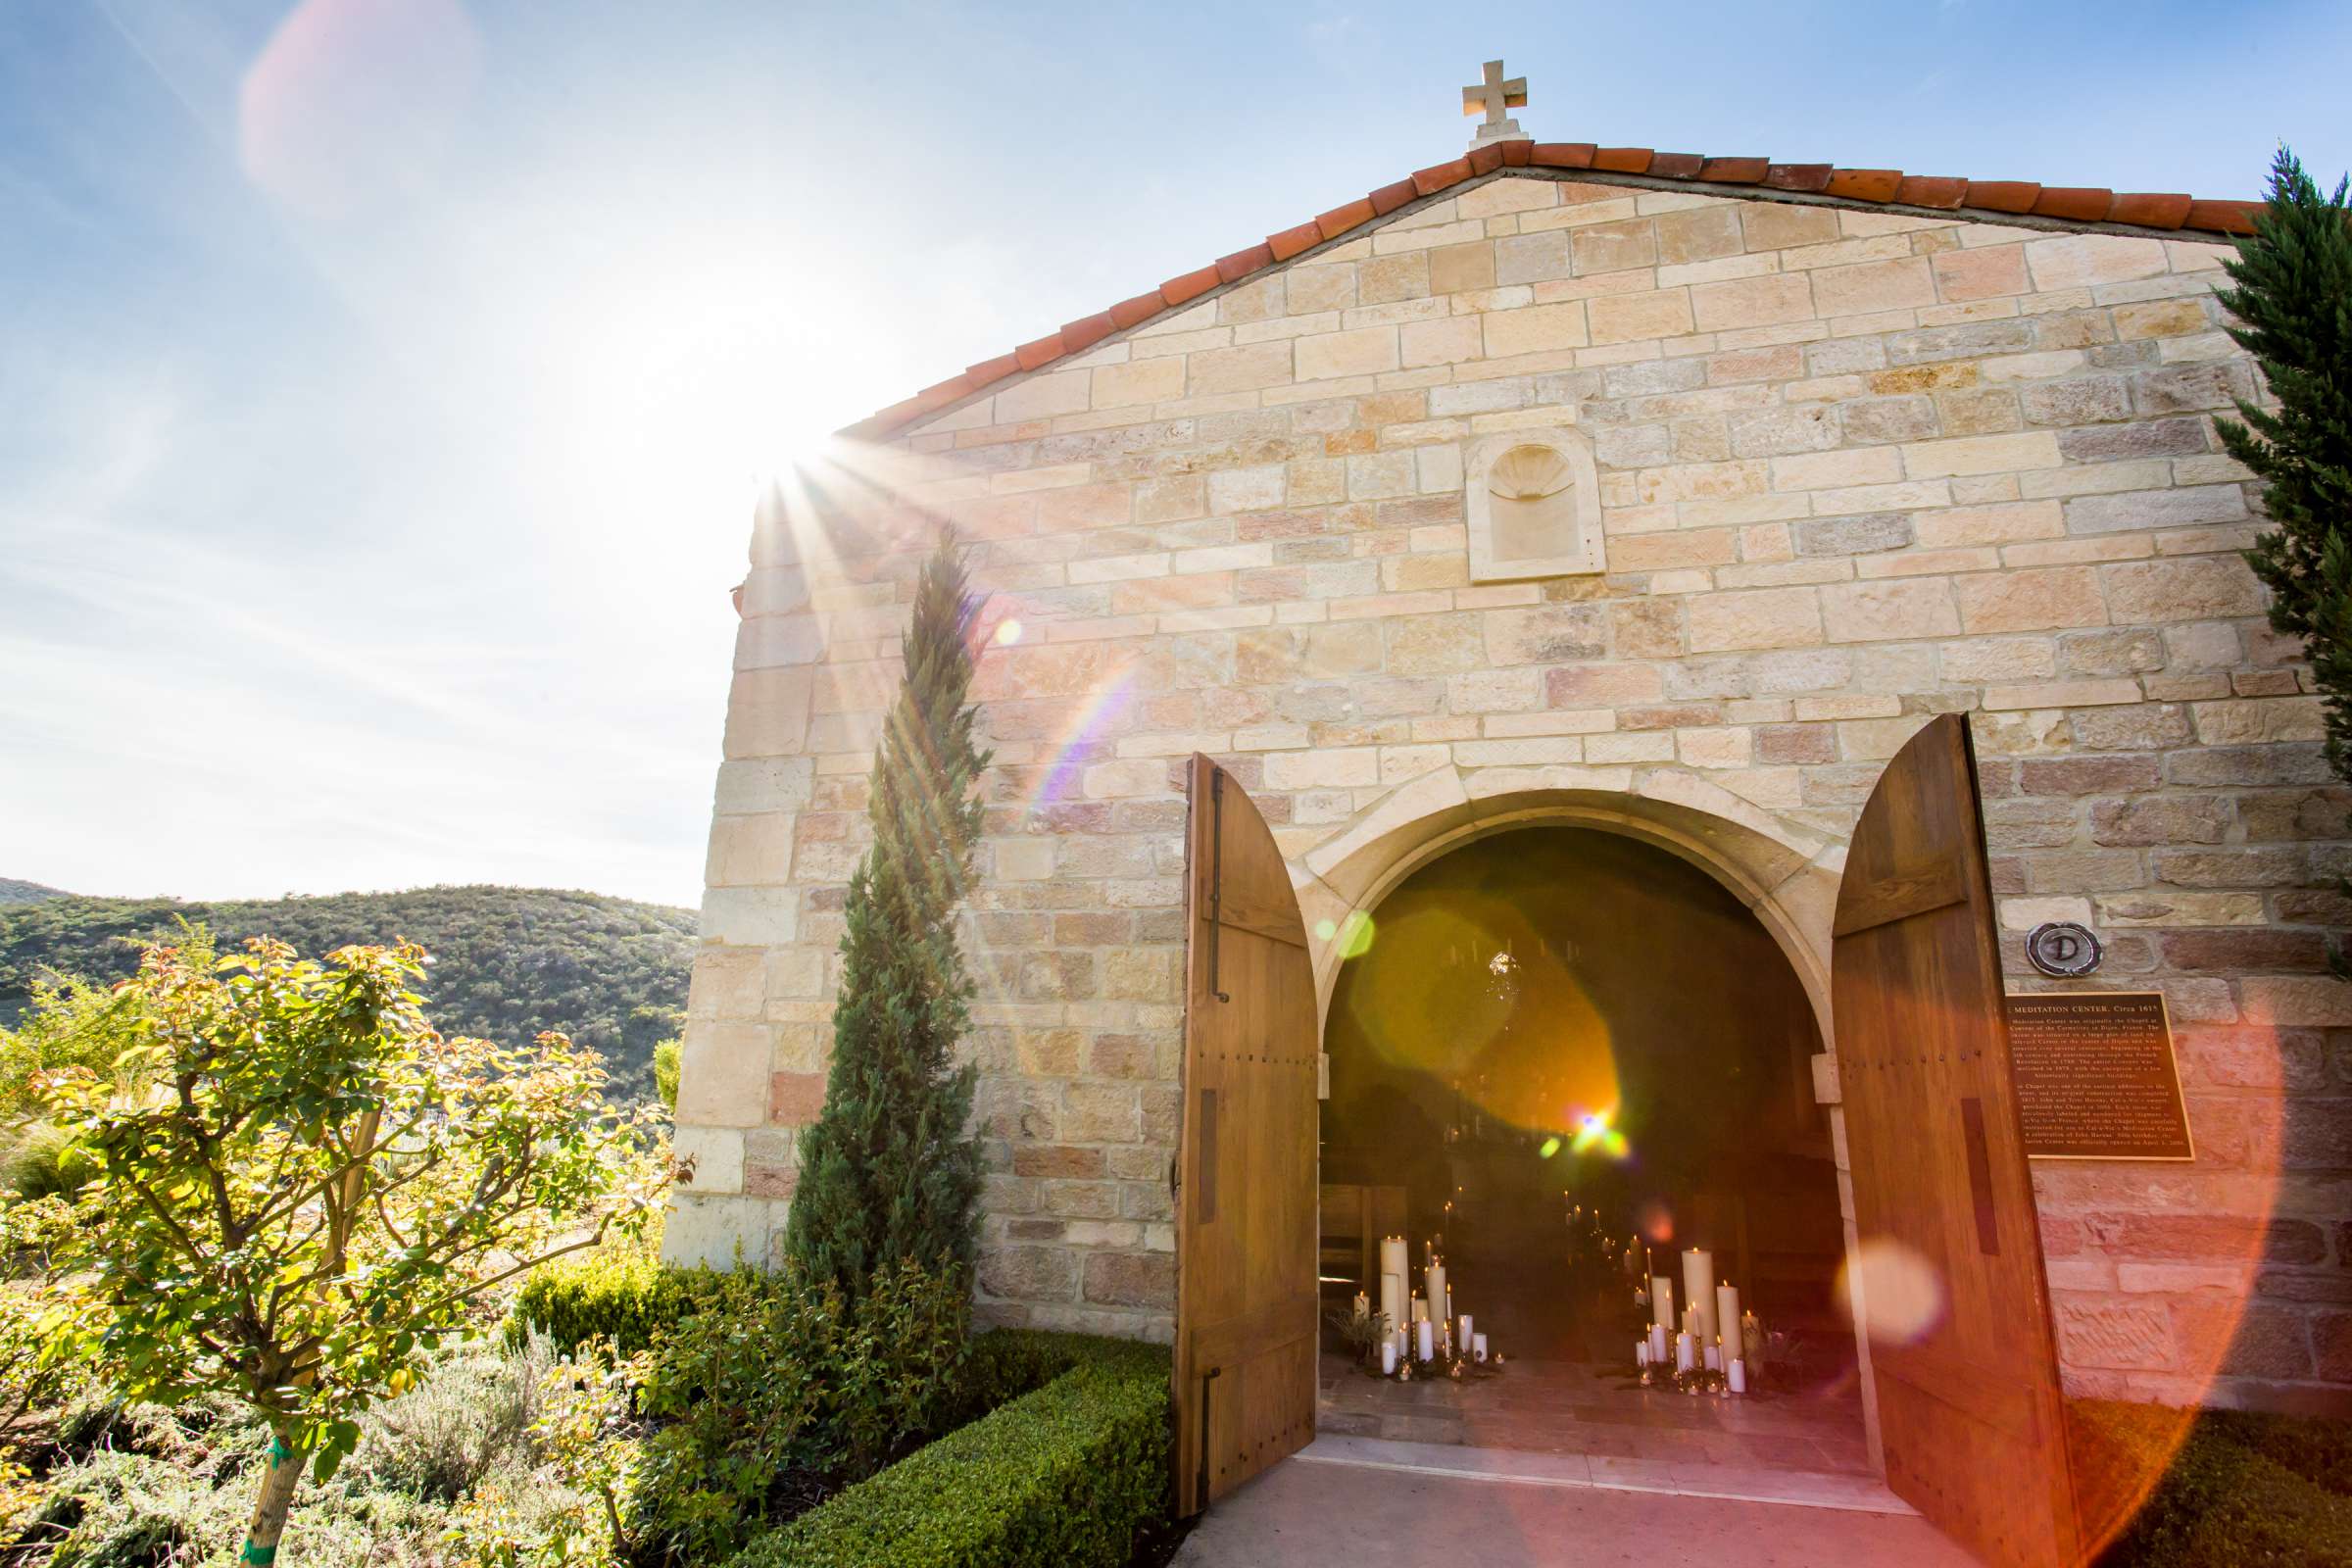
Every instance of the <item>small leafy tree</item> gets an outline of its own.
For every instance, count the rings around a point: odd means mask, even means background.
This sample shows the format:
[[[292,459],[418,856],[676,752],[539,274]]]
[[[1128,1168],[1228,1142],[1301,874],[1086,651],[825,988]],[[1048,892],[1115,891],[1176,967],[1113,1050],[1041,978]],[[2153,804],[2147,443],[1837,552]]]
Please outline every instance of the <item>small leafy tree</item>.
[[[117,1070],[106,1077],[80,1067],[42,1075],[47,1108],[95,1165],[60,1260],[83,1277],[93,1308],[86,1335],[99,1371],[124,1396],[172,1405],[211,1390],[244,1400],[270,1428],[269,1455],[242,1560],[271,1562],[305,1466],[323,1480],[357,1442],[359,1412],[413,1386],[430,1350],[480,1323],[472,1305],[495,1285],[550,1257],[593,1245],[611,1228],[640,1229],[661,1190],[645,1122],[606,1104],[599,1059],[552,1033],[525,1052],[434,1034],[409,986],[423,973],[424,955],[414,946],[342,948],[321,963],[299,960],[285,944],[256,939],[237,956],[152,946],[102,1018]]]
[[[2302,637],[2325,702],[2330,760],[2340,774],[2352,779],[2352,219],[2344,180],[2326,198],[2290,150],[2280,147],[2272,169],[2266,209],[2225,268],[2235,287],[2220,294],[2221,303],[2237,318],[2228,330],[2258,362],[2278,407],[2238,401],[2242,421],[2217,421],[2226,449],[2264,482],[2263,508],[2275,529],[2260,537],[2247,560],[2273,595],[2270,616],[2276,630]]]
[[[800,1180],[788,1216],[786,1252],[808,1281],[832,1281],[855,1298],[877,1270],[906,1260],[935,1272],[969,1264],[975,1250],[974,1206],[980,1183],[979,1147],[965,1129],[973,1094],[973,1069],[953,1059],[968,1022],[971,986],[958,946],[954,913],[967,887],[982,815],[974,791],[989,757],[973,744],[973,628],[978,610],[953,536],[944,532],[918,577],[900,694],[886,721],[870,779],[868,808],[874,842],[851,879],[845,905],[844,958],[826,1098],[819,1119],[800,1136]]]
[[[670,1114],[675,1115],[681,1074],[682,1041],[674,1037],[655,1043],[652,1059],[657,1099]]]

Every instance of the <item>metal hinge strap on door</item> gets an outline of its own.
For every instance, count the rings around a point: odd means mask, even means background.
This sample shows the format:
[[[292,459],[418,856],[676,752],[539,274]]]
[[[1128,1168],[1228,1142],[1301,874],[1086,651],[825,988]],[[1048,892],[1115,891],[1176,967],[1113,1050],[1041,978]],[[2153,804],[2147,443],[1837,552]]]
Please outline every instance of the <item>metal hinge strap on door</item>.
[[[1202,1375],[1200,1413],[1201,1437],[1199,1466],[1198,1498],[1200,1506],[1205,1507],[1209,1500],[1211,1477],[1210,1461],[1213,1429],[1211,1397],[1213,1384],[1220,1375],[1222,1368],[1211,1368]]]
[[[1219,959],[1222,861],[1222,823],[1225,775],[1221,768],[1214,768],[1211,773],[1212,842],[1211,883],[1208,898],[1210,927],[1208,934],[1208,985],[1211,993],[1219,1003],[1230,1003],[1231,997],[1221,989]]]

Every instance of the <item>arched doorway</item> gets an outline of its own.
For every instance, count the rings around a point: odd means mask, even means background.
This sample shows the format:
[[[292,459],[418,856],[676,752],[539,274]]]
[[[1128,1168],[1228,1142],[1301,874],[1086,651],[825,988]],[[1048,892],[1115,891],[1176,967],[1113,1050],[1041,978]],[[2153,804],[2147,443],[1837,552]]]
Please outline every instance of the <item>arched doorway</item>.
[[[1850,1330],[1833,1304],[1844,1242],[1829,1115],[1814,1097],[1811,1062],[1823,1046],[1805,984],[1748,904],[1690,859],[1622,832],[1557,818],[1506,818],[1425,858],[1348,926],[1326,1015],[1329,1091],[1320,1115],[1326,1285],[1343,1306],[1357,1287],[1366,1219],[1443,1248],[1454,1300],[1516,1365],[1507,1383],[1405,1394],[1378,1380],[1352,1381],[1339,1346],[1325,1364],[1324,1429],[1492,1446],[1571,1448],[1689,1461],[1703,1457],[1857,1472],[1869,1469]],[[1682,1248],[1703,1246],[1776,1337],[1775,1412],[1749,1405],[1732,1430],[1711,1403],[1661,1402],[1635,1383],[1633,1343],[1645,1321],[1625,1252],[1636,1237],[1658,1270],[1678,1275]]]
[[[1179,1267],[1173,1397],[1177,1413],[1179,1510],[1188,1513],[1304,1445],[1323,1421],[1318,1405],[1318,1260],[1328,1255],[1332,1187],[1318,1188],[1320,1003],[1328,1007],[1348,956],[1359,954],[1388,892],[1442,853],[1530,823],[1577,824],[1651,844],[1709,875],[1750,911],[1794,972],[1833,1047],[1808,1058],[1835,1151],[1866,1451],[1894,1493],[1962,1539],[2003,1560],[2062,1564],[2078,1556],[2058,1368],[2003,1010],[1983,807],[1968,727],[1956,714],[1933,718],[1895,754],[1842,843],[1680,770],[1495,766],[1437,769],[1398,786],[1290,859],[1246,792],[1211,759],[1196,756],[1186,832],[1185,1107],[1173,1173]],[[1723,1402],[1726,1427],[1690,1460],[1787,1458],[1744,1398]],[[1358,1243],[1404,1229],[1410,1194],[1397,1194],[1393,1221],[1357,1187]],[[1410,1253],[1379,1245],[1383,1299],[1399,1310]],[[1376,1386],[1401,1388],[1431,1358],[1425,1318],[1416,1356]],[[1687,1259],[1686,1306],[1707,1292],[1712,1259]],[[1686,1387],[1661,1396],[1687,1421],[1712,1403]],[[1402,1348],[1341,1314],[1348,1339]],[[1592,1450],[1576,1462],[1595,1478],[1613,1454]],[[1224,1137],[1228,1097],[1250,1119]],[[1446,1396],[1449,1387],[1424,1376],[1414,1392]],[[1367,1282],[1372,1260],[1359,1254],[1353,1281]],[[1574,1400],[1534,1391],[1546,1410]],[[1609,1238],[1592,1234],[1604,1274]]]

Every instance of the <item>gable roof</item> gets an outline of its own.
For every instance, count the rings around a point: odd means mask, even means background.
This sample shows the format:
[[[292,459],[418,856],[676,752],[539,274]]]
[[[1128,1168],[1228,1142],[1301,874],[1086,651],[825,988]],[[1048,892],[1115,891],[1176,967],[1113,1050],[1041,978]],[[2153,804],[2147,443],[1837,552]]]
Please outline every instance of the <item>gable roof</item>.
[[[2102,187],[2055,187],[2033,182],[1918,175],[1891,169],[1851,169],[1823,164],[1780,164],[1761,157],[1715,157],[1640,148],[1518,140],[1491,143],[1384,186],[1246,248],[962,371],[840,431],[843,437],[872,439],[889,436],[1007,377],[1082,353],[1103,340],[1344,237],[1409,205],[1512,169],[1580,172],[1589,182],[1653,189],[1692,189],[1715,194],[2092,232],[2218,237],[2251,234],[2261,201],[2200,199],[2179,194],[2117,193]]]

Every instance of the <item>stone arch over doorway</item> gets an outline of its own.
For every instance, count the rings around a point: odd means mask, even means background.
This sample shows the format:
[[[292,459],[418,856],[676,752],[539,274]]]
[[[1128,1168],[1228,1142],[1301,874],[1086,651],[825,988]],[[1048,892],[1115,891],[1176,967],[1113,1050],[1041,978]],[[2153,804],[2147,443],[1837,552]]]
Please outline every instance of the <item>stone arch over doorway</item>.
[[[1418,868],[1472,840],[1511,829],[1547,823],[1581,826],[1623,835],[1656,846],[1707,872],[1748,906],[1788,957],[1810,1000],[1826,1050],[1833,1039],[1830,1004],[1830,940],[1845,842],[1768,811],[1691,771],[1655,768],[1635,781],[1628,770],[1558,767],[1438,769],[1409,780],[1357,814],[1342,831],[1291,859],[1291,870],[1313,949],[1320,1019],[1326,1020],[1341,961],[1335,934],[1352,913],[1370,912],[1386,894]]]

